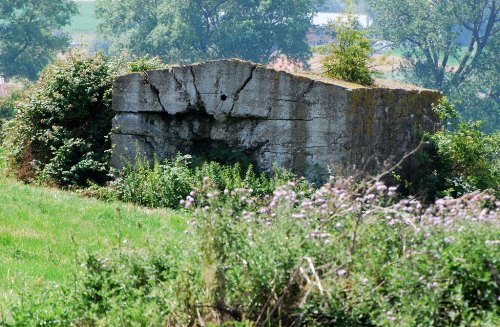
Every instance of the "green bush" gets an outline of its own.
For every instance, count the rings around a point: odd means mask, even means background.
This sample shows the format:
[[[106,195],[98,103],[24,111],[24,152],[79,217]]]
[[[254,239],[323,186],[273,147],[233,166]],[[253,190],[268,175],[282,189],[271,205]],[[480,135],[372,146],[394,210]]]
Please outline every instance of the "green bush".
[[[16,109],[17,103],[22,99],[22,95],[27,84],[27,82],[23,80],[14,81],[16,82],[12,89],[6,97],[0,97],[0,142],[3,137],[3,125],[8,121],[14,117]]]
[[[415,184],[415,188],[427,191],[427,196],[431,199],[447,196],[458,196],[478,190],[494,189],[500,196],[500,132],[488,134],[481,131],[481,122],[463,121],[449,101],[445,98],[435,107],[445,127],[433,135],[429,135],[429,144],[420,157],[423,169],[417,179],[421,181]]]
[[[362,84],[369,85],[373,84],[372,74],[369,65],[370,58],[373,52],[370,41],[366,35],[366,31],[359,28],[356,18],[353,14],[347,14],[347,22],[340,18],[329,26],[333,30],[335,37],[335,41],[324,46],[319,47],[320,52],[326,56],[321,60],[325,71],[325,75],[329,77]]]
[[[127,72],[131,73],[134,72],[140,72],[150,70],[165,68],[167,65],[164,64],[159,57],[156,57],[145,56],[141,57],[136,57],[132,60],[127,63]]]
[[[111,93],[113,74],[107,61],[102,54],[88,56],[78,52],[74,52],[46,67],[39,80],[26,91],[18,105],[16,116],[6,125],[4,145],[7,149],[8,159],[10,166],[17,176],[25,181],[42,180],[61,186],[74,185],[86,185],[88,181],[103,182],[106,178],[110,143],[107,137],[110,132],[112,115],[111,104]]]
[[[7,96],[5,97],[0,97],[0,122],[3,120],[7,120],[11,119],[14,115],[15,109],[15,104],[21,97],[21,91],[19,90],[15,90]]]

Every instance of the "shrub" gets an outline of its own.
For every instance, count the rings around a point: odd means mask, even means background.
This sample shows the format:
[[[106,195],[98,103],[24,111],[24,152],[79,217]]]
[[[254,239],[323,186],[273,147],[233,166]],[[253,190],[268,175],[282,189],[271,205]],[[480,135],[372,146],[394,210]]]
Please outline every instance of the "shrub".
[[[78,52],[71,52],[63,59],[58,60],[43,71],[38,82],[29,88],[20,103],[16,114],[6,127],[4,144],[7,148],[9,164],[17,176],[26,181],[41,179],[61,186],[72,185],[86,185],[88,181],[102,182],[106,179],[109,144],[107,137],[110,132],[112,115],[111,106],[111,91],[113,75],[107,61],[102,54],[88,56]]]
[[[115,258],[104,259],[91,254],[85,261],[84,269],[74,285],[50,290],[46,293],[26,296],[12,307],[13,325],[28,325],[58,322],[62,325],[119,325],[123,323],[141,325],[204,325],[208,324],[282,326],[491,326],[500,324],[498,272],[500,261],[499,233],[500,223],[500,201],[487,193],[474,192],[457,199],[445,198],[428,207],[411,198],[396,200],[394,187],[387,187],[382,182],[355,183],[350,179],[331,180],[311,196],[301,197],[295,183],[291,182],[275,189],[270,197],[255,196],[253,190],[240,188],[226,194],[218,189],[212,181],[205,179],[202,189],[194,196],[186,199],[186,205],[195,208],[184,239],[177,243],[169,241],[151,252],[120,251]]]
[[[23,91],[24,91],[30,83],[25,80],[21,79],[19,80],[15,80],[10,82],[11,86],[8,91],[8,95],[4,97],[0,97],[0,142],[3,138],[3,125],[8,121],[14,117],[16,109],[17,104],[22,98]]]
[[[15,109],[15,104],[21,97],[21,93],[23,93],[19,90],[15,90],[5,97],[0,97],[0,122],[3,120],[7,120],[11,119],[14,115]]]
[[[329,28],[334,31],[335,41],[319,48],[320,52],[326,56],[321,60],[326,76],[352,82],[368,85],[373,84],[373,80],[369,65],[370,58],[373,52],[370,42],[366,35],[365,31],[359,28],[356,18],[352,13],[347,13],[347,21],[343,21],[341,17],[335,22],[330,24]]]
[[[500,174],[500,131],[489,135],[481,131],[481,122],[465,121],[461,119],[451,103],[445,98],[435,107],[445,127],[433,135],[429,135],[429,145],[426,150],[421,156],[423,170],[419,176],[420,182],[414,186],[427,191],[430,199],[448,196],[460,196],[473,191],[491,189],[496,190],[499,196]]]
[[[137,57],[135,58],[131,61],[127,63],[127,72],[131,73],[134,72],[140,72],[149,70],[165,68],[167,65],[164,64],[159,57],[152,57],[145,55],[147,56]]]

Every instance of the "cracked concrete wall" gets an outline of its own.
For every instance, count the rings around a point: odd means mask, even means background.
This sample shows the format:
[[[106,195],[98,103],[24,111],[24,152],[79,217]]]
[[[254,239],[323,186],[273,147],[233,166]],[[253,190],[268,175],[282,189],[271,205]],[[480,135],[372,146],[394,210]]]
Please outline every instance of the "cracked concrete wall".
[[[212,144],[224,144],[244,151],[263,169],[269,171],[274,163],[293,170],[297,174],[308,176],[327,174],[327,167],[346,169],[354,166],[369,173],[377,172],[385,160],[397,161],[419,144],[421,131],[433,131],[437,126],[437,119],[430,108],[441,96],[438,92],[405,85],[385,83],[370,87],[333,80],[313,75],[291,74],[240,60],[222,60],[186,66],[175,66],[167,69],[117,76],[113,89],[113,108],[116,113],[113,123],[114,132],[112,136],[114,147],[111,165],[119,169],[126,160],[133,161],[138,150],[141,156],[165,158],[174,156],[177,152],[190,153],[197,147]]]

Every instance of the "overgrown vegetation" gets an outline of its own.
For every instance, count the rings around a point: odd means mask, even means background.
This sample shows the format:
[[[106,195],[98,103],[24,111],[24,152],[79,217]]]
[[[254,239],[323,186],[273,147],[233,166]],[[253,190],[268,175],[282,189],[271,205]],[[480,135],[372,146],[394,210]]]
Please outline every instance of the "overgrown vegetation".
[[[491,189],[500,195],[500,132],[489,134],[482,132],[480,128],[482,124],[480,121],[467,121],[463,120],[448,99],[444,98],[435,108],[440,116],[444,128],[432,135],[428,135],[429,144],[421,155],[422,171],[417,176],[417,183],[413,187],[413,193],[424,193],[429,200],[446,196],[462,196],[472,191]]]
[[[73,185],[86,185],[88,181],[103,182],[106,178],[110,143],[107,137],[110,132],[112,115],[111,106],[111,90],[113,75],[109,61],[100,54],[88,56],[76,51],[48,66],[43,72],[39,80],[28,89],[19,103],[15,117],[6,126],[4,144],[7,150],[9,164],[16,176],[26,181],[41,180],[62,186]]]
[[[0,143],[3,138],[3,125],[8,121],[14,117],[16,108],[16,104],[22,97],[22,90],[13,90],[8,96],[4,97],[0,97]]]
[[[111,205],[83,199],[55,190],[36,189],[0,178],[0,260],[8,264],[0,266],[0,273],[10,280],[0,281],[0,289],[14,284],[15,294],[9,297],[8,312],[0,315],[1,326],[52,325],[98,326],[151,325],[322,326],[500,326],[499,294],[500,236],[500,134],[483,134],[479,123],[462,121],[446,99],[436,107],[446,127],[429,138],[421,178],[410,187],[426,202],[397,194],[397,187],[388,187],[378,180],[361,181],[350,178],[331,178],[328,183],[316,189],[304,180],[276,167],[272,177],[256,173],[249,162],[237,163],[243,156],[223,148],[204,147],[206,159],[224,158],[230,165],[207,160],[192,161],[191,156],[179,155],[175,158],[151,163],[139,157],[111,180],[107,164],[112,113],[110,109],[112,77],[120,70],[140,71],[164,66],[157,57],[140,57],[127,64],[124,58],[105,59],[101,54],[89,56],[74,52],[46,68],[39,81],[25,91],[2,100],[0,115],[8,119],[4,141],[9,168],[21,179],[60,186],[90,186],[80,191],[110,201],[130,202],[149,207],[171,207],[190,217],[186,227],[182,215],[164,224],[162,216],[173,217],[167,211],[158,213],[121,204]],[[367,64],[372,49],[363,31],[356,28],[352,14],[347,22],[337,21],[336,30],[337,43],[326,47],[325,67],[329,76],[364,84],[374,82]],[[241,40],[228,39],[224,47],[214,48],[226,31],[218,29],[211,44],[200,44],[190,58],[173,47],[162,57],[187,59],[229,54]],[[206,20],[219,19],[238,29],[247,30],[252,19],[241,21],[230,10],[244,8],[230,0],[224,16],[204,11]],[[23,294],[20,289],[25,277],[32,285],[46,279],[58,282],[56,286],[32,289]],[[272,18],[278,2],[268,1],[259,5],[258,14]],[[139,44],[135,51],[183,39],[182,33],[156,44]],[[193,13],[192,8],[176,3],[166,14]],[[156,23],[130,30],[139,35],[164,26]],[[237,48],[252,57],[267,58],[269,53]],[[118,2],[99,1],[108,14]],[[124,11],[117,11],[105,23],[121,19]],[[167,21],[181,32],[183,21]],[[295,28],[300,35],[308,24],[302,21]],[[209,1],[197,9],[202,10],[218,5]],[[303,51],[290,53],[298,58],[308,54]],[[79,252],[78,241],[90,245]],[[148,243],[150,235],[164,242]],[[447,121],[455,119],[457,124],[447,129]],[[0,171],[4,166],[0,147]],[[199,34],[185,40],[198,40]],[[129,40],[114,39],[120,44]],[[189,14],[188,25],[194,22]],[[291,8],[301,12],[304,7]]]
[[[118,176],[105,187],[93,187],[89,193],[104,199],[124,201],[150,207],[160,207],[177,208],[181,205],[181,201],[194,190],[201,189],[204,182],[208,179],[215,182],[220,191],[231,191],[242,188],[252,189],[255,194],[261,196],[271,193],[277,186],[285,184],[290,181],[296,181],[305,192],[311,186],[303,179],[299,179],[286,170],[275,167],[272,177],[268,177],[264,172],[256,173],[254,168],[250,165],[243,169],[239,162],[232,165],[225,165],[215,161],[204,161],[193,164],[191,156],[179,154],[176,158],[161,162],[156,160],[152,163],[137,157],[135,163],[129,163]]]
[[[21,91],[17,90],[18,91],[14,91],[7,96],[5,97],[0,97],[0,125],[7,120],[11,119],[14,115],[15,111],[15,102],[19,100],[21,97]]]
[[[477,192],[455,200],[450,198],[443,199],[428,208],[412,198],[397,200],[394,189],[376,181],[366,184],[355,183],[348,179],[332,180],[309,197],[302,195],[293,182],[275,189],[272,195],[265,197],[256,196],[252,189],[240,188],[226,194],[211,180],[205,179],[202,188],[185,199],[186,207],[195,208],[184,238],[177,243],[168,242],[152,250],[133,253],[120,251],[110,259],[90,254],[85,260],[81,272],[71,286],[54,288],[26,295],[11,308],[12,319],[3,323],[8,326],[41,324],[80,325],[206,325],[211,323],[248,326],[254,325],[313,326],[337,325],[342,326],[448,325],[465,326],[480,325],[491,326],[500,324],[498,272],[500,253],[498,234],[500,226],[500,201],[491,195]]]

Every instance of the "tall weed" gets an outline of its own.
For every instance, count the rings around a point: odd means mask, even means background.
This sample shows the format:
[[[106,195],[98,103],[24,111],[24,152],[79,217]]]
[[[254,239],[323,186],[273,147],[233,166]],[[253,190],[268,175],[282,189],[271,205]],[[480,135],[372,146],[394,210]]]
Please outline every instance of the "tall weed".
[[[150,207],[168,207],[175,208],[181,206],[181,200],[185,199],[190,193],[197,194],[203,187],[204,180],[210,179],[219,191],[231,191],[241,188],[251,189],[257,194],[262,196],[270,193],[277,187],[295,179],[305,192],[311,187],[304,179],[299,179],[286,170],[275,167],[272,176],[268,177],[265,173],[256,173],[254,169],[250,164],[245,171],[240,164],[226,165],[213,161],[193,164],[191,156],[178,154],[175,158],[163,161],[155,160],[151,163],[138,157],[134,163],[129,163],[118,176],[106,187],[93,187],[89,192],[102,198],[124,201]]]
[[[12,307],[13,317],[6,325],[32,325],[40,321],[92,325],[147,325],[156,324],[189,326],[215,324],[269,326],[279,325],[288,326],[494,326],[500,323],[498,271],[500,267],[500,201],[491,194],[475,192],[456,199],[444,198],[427,207],[414,198],[397,199],[394,187],[388,187],[380,182],[355,183],[352,179],[333,179],[310,195],[303,194],[297,182],[290,182],[276,188],[267,196],[257,195],[253,189],[241,188],[223,192],[212,179],[205,178],[197,191],[187,196],[183,204],[193,212],[185,238],[178,243],[167,242],[153,250],[136,253],[121,252],[114,258],[88,257],[74,288],[60,288],[43,295],[31,295]]]

